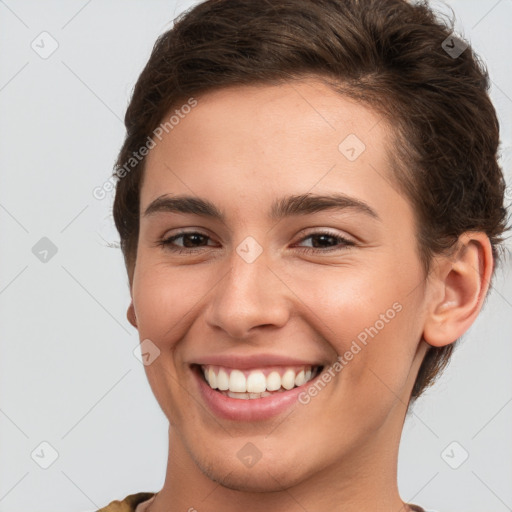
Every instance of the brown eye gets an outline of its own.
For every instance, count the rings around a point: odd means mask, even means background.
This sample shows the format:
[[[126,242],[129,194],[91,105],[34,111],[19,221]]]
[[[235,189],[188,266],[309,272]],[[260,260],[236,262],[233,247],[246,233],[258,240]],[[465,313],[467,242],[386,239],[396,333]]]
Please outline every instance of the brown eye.
[[[179,253],[187,253],[196,252],[196,249],[200,249],[201,247],[205,247],[204,242],[210,239],[207,235],[199,232],[180,232],[180,233],[159,241],[158,244],[164,248]],[[183,246],[177,246],[173,243],[179,239],[183,239]]]
[[[306,252],[327,252],[339,250],[343,250],[343,248],[350,246],[355,246],[355,243],[337,234],[326,232],[311,233],[300,241],[302,242],[309,239],[317,240],[317,243],[313,242],[312,247],[301,247],[300,250]]]

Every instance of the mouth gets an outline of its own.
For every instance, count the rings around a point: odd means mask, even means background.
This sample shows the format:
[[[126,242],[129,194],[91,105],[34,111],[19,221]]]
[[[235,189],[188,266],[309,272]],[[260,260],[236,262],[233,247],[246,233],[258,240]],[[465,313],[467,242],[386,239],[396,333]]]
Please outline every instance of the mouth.
[[[211,389],[231,398],[236,399],[250,400],[268,397],[278,393],[282,393],[304,385],[314,379],[322,370],[324,366],[294,366],[286,367],[280,366],[259,368],[251,370],[245,370],[212,365],[198,365],[204,380]]]
[[[304,392],[308,386],[318,379],[324,368],[324,365],[274,366],[265,366],[257,368],[237,368],[208,364],[191,364],[190,367],[197,383],[203,401],[210,411],[220,418],[236,421],[247,421],[252,422],[266,420],[283,412],[290,407],[297,404],[300,394]]]

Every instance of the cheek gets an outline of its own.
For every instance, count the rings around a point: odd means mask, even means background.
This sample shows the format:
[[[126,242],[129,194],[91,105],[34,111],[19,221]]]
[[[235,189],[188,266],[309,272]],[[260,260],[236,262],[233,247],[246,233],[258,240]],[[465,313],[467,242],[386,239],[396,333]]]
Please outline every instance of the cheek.
[[[317,275],[317,279],[301,289],[302,297],[308,297],[308,302],[314,314],[311,318],[322,335],[343,359],[343,379],[347,388],[360,390],[367,387],[375,391],[384,390],[388,387],[397,392],[405,385],[421,333],[418,314],[421,298],[419,288],[415,294],[409,292],[414,288],[410,283],[417,283],[416,275],[403,273],[398,280],[396,274],[381,268],[369,267],[364,271],[357,271],[353,269],[345,269],[337,274],[331,271],[328,276]]]
[[[402,291],[392,282],[377,278],[384,273],[375,268],[362,270],[354,268],[332,269],[327,269],[311,273],[309,281],[303,281],[297,291],[297,295],[312,309],[323,327],[322,331],[326,333],[326,339],[331,340],[333,345],[341,351],[348,350],[350,346],[350,340],[359,340],[363,343],[376,332],[372,327],[376,326],[378,331],[390,330],[390,326],[399,320],[402,303]]]
[[[150,339],[159,351],[158,357],[144,367],[149,384],[156,399],[172,425],[182,421],[182,415],[185,408],[183,402],[187,397],[179,383],[179,362],[175,356],[179,342],[186,334],[193,319],[193,307],[198,304],[205,293],[200,284],[200,280],[193,277],[192,267],[186,267],[170,269],[168,265],[151,262],[143,256],[137,261],[138,267],[134,276],[132,291],[140,341]]]
[[[145,261],[141,259],[140,272],[135,273],[133,287],[133,299],[138,321],[140,336],[152,339],[158,343],[172,344],[183,336],[193,320],[193,314],[194,308],[200,307],[208,291],[212,288],[213,284],[209,285],[208,277],[205,272],[200,272],[193,266],[186,266],[171,268],[167,265],[160,263],[148,263],[144,267]]]
[[[342,429],[347,438],[351,436],[372,436],[384,423],[393,409],[401,410],[409,400],[406,394],[409,378],[409,374],[414,357],[416,342],[410,330],[411,320],[414,316],[414,308],[408,308],[400,301],[395,301],[395,295],[387,296],[378,293],[373,297],[367,297],[363,300],[337,301],[339,312],[338,319],[332,317],[329,331],[324,329],[323,333],[339,355],[341,368],[333,379],[332,398],[334,407],[328,411],[318,411],[328,425],[326,434]]]

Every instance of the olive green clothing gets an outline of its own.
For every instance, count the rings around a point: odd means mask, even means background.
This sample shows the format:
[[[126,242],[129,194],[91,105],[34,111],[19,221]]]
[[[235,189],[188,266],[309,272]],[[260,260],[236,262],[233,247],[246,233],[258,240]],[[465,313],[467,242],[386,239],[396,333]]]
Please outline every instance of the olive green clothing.
[[[145,492],[138,492],[140,493],[132,494],[127,496],[122,500],[115,500],[106,506],[98,510],[97,512],[136,512],[137,506],[143,502],[148,500],[153,497],[157,493]]]

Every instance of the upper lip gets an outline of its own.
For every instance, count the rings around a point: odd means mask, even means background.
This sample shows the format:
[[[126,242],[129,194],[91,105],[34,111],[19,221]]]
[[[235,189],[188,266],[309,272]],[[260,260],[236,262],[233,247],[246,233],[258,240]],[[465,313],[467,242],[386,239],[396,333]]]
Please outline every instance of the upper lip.
[[[257,354],[245,356],[241,355],[225,355],[217,354],[200,358],[192,363],[199,365],[207,365],[222,366],[232,368],[243,369],[260,368],[268,366],[322,366],[325,364],[317,360],[309,359],[303,359],[293,358],[289,356],[277,354]]]

